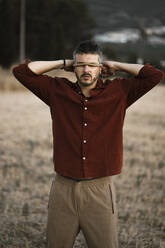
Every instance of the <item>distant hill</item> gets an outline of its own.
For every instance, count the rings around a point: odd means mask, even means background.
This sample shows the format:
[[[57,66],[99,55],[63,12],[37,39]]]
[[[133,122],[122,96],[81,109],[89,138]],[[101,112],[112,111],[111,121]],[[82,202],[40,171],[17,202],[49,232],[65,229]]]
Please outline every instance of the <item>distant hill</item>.
[[[126,28],[146,27],[159,26],[165,25],[165,0],[158,0],[154,1],[150,0],[84,0],[87,4],[89,6],[89,10],[91,14],[94,18],[96,22],[97,26],[96,32],[103,33],[112,30]]]

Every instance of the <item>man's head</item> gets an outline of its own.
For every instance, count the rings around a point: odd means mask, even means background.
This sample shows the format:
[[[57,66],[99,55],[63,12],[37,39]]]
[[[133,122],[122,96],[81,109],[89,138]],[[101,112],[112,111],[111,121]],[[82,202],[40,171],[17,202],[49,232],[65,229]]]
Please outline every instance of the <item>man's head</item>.
[[[100,47],[95,42],[91,41],[83,41],[85,42],[81,42],[76,48],[73,53],[75,72],[77,78],[80,85],[80,86],[87,87],[93,85],[95,85],[97,80],[98,79],[101,72],[102,53]]]
[[[99,63],[102,63],[102,57],[103,57],[101,49],[98,44],[93,41],[89,40],[81,42],[80,42],[76,48],[75,49],[73,53],[73,57],[75,61],[76,59],[76,55],[79,54],[97,54],[98,56]]]

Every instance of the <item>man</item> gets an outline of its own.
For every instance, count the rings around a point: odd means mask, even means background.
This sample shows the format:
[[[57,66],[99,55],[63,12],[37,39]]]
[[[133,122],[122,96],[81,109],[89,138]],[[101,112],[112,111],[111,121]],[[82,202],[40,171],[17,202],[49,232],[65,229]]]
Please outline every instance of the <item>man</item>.
[[[120,173],[122,166],[122,131],[125,113],[127,108],[143,95],[160,82],[163,77],[163,73],[159,70],[149,65],[130,64],[111,61],[102,61],[102,54],[98,45],[91,41],[86,41],[79,44],[74,52],[74,60],[41,61],[25,63],[14,68],[13,72],[16,77],[21,83],[35,94],[49,106],[53,124],[54,166],[56,174],[51,187],[48,211],[47,240],[49,248],[71,248],[80,229],[82,230],[86,239],[87,243],[90,248],[118,248],[117,227],[117,216],[114,187],[112,177]],[[68,71],[74,71],[77,78],[77,83],[72,83],[67,78],[52,77],[42,74],[55,69],[64,69]],[[100,78],[101,75],[106,76],[113,74],[118,71],[125,71],[133,76],[128,79],[116,78],[112,80],[108,79],[104,81]]]

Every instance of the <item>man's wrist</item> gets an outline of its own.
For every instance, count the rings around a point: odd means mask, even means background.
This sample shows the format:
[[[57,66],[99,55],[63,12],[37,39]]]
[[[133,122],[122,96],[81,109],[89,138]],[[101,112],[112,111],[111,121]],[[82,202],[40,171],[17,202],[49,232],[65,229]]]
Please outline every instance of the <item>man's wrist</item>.
[[[63,60],[65,59],[61,60],[63,61],[63,69],[66,71],[73,72],[74,71],[74,67],[73,66],[74,60],[67,59]]]
[[[112,67],[114,71],[120,71],[121,67],[121,62],[113,61],[110,62],[110,67]]]

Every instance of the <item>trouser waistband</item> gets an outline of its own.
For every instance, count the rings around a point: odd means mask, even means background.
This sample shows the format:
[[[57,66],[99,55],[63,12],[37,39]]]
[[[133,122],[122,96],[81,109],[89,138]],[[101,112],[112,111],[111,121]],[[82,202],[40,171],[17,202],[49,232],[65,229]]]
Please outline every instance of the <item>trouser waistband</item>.
[[[87,184],[91,184],[104,183],[108,183],[112,182],[112,176],[101,177],[97,178],[79,179],[76,179],[60,175],[61,174],[56,174],[55,177],[55,179],[60,181],[66,184],[72,184],[80,182],[81,184],[81,182]]]
[[[87,178],[74,178],[66,176],[64,176],[60,174],[57,175],[61,175],[59,176],[72,180],[77,182],[84,181],[88,181],[96,179],[99,179],[97,177]]]

